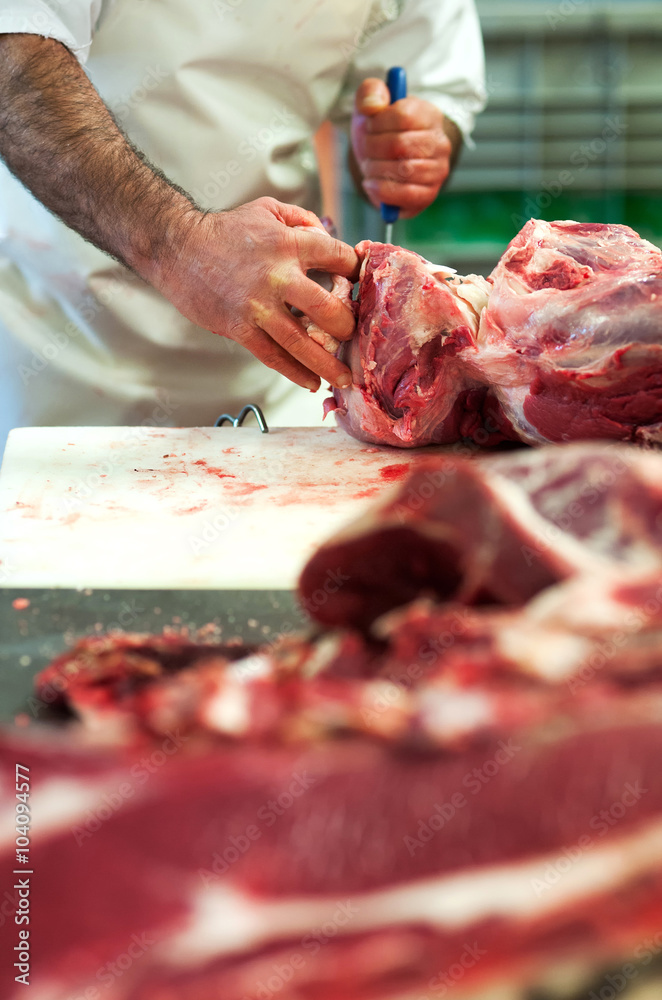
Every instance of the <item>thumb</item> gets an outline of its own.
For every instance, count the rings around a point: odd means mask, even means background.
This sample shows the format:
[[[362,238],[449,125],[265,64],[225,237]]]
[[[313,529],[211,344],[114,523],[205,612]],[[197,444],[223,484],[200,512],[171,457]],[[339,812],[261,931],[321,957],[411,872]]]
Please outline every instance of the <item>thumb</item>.
[[[364,115],[374,115],[384,110],[390,105],[390,93],[384,81],[377,78],[366,78],[357,89],[355,99],[355,108],[358,113]]]

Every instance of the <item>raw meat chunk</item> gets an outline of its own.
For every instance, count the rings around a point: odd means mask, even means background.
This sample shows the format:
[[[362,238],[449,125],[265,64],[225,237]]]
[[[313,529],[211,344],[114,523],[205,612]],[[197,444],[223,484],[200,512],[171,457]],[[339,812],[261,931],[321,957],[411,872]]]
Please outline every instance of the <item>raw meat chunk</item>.
[[[15,868],[15,762],[30,770],[31,980],[35,993],[47,1000],[69,1000],[108,985],[108,1000],[304,1000],[416,1000],[452,989],[458,1000],[584,1000],[627,961],[637,984],[661,989],[642,943],[658,934],[662,912],[662,659],[662,456],[627,445],[586,444],[525,450],[470,460],[448,456],[423,461],[389,499],[314,555],[301,580],[302,599],[332,631],[285,637],[257,650],[172,634],[89,636],[61,655],[37,679],[37,695],[69,717],[60,729],[42,725],[0,732],[0,784],[4,791],[0,851],[4,871]],[[10,961],[0,966],[0,994],[11,1000],[24,996]],[[338,586],[324,603],[306,601],[331,568]]]
[[[517,439],[530,444],[600,438],[662,444],[662,253],[626,226],[530,220],[512,241],[489,278],[438,275],[417,253],[366,241],[357,248],[364,256],[360,279],[358,329],[355,339],[340,348],[340,356],[352,367],[355,385],[333,394],[337,420],[346,431],[363,440],[406,447],[463,440],[482,447]]]

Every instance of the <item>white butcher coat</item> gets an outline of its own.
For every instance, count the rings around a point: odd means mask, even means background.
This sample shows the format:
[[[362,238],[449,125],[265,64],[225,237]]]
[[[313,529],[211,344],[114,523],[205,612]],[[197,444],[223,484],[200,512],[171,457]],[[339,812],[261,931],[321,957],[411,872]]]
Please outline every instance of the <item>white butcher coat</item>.
[[[390,65],[406,66],[410,93],[432,101],[468,135],[484,100],[482,47],[474,0],[0,0],[0,32],[30,32],[59,39],[75,53],[127,134],[170,177],[206,208],[224,209],[266,194],[319,211],[317,176],[310,138],[325,119],[348,122],[356,86],[367,76],[383,76]],[[318,424],[323,393],[314,396],[257,362],[244,348],[193,325],[151,287],[54,218],[0,163],[0,412],[5,429],[18,425],[121,424],[154,423],[166,426],[210,424],[221,411],[237,412],[246,401],[259,402],[274,424]]]

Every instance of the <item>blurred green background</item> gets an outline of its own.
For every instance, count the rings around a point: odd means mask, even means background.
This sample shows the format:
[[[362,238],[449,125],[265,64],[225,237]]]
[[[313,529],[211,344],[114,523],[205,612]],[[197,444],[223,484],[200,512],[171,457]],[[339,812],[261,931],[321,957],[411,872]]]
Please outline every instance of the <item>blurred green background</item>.
[[[453,177],[434,205],[415,220],[397,223],[394,241],[465,272],[489,273],[509,241],[529,217],[624,223],[660,246],[662,242],[662,1],[654,0],[477,0],[485,42],[488,106],[478,119],[474,133],[475,149],[465,148]],[[362,238],[383,239],[383,230],[376,212],[361,202],[346,180],[343,195],[343,233],[350,243]]]

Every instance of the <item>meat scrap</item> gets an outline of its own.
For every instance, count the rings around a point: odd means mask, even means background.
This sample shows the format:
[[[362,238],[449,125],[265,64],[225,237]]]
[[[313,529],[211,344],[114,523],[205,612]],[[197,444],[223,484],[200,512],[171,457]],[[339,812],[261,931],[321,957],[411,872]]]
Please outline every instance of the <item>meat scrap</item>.
[[[662,917],[662,659],[662,455],[628,446],[582,444],[512,452],[472,461],[448,455],[423,461],[379,507],[318,550],[301,576],[301,600],[316,609],[316,631],[251,649],[175,636],[110,635],[84,638],[37,677],[36,693],[70,715],[65,726],[6,730],[0,741],[0,781],[11,791],[17,759],[33,774],[31,832],[33,984],[47,1000],[67,1000],[108,981],[111,1000],[265,1000],[416,1000],[452,990],[459,1000],[585,999],[628,962],[637,988],[656,973],[642,942],[656,939]],[[7,871],[14,865],[13,791],[0,848]],[[332,569],[344,583],[323,605],[307,600]],[[21,996],[9,963],[0,969],[2,997]]]
[[[650,445],[662,443],[662,252],[626,226],[530,220],[512,241],[487,280],[473,275],[450,278],[432,274],[430,265],[414,253],[398,247],[365,241],[356,248],[364,256],[360,279],[358,329],[355,339],[341,347],[340,356],[352,368],[355,383],[349,390],[334,390],[335,418],[347,432],[364,441],[408,447],[465,440],[487,447],[512,439],[534,444],[590,439],[614,439]]]
[[[620,585],[662,573],[662,458],[657,453],[621,445],[580,443],[567,446],[515,451],[474,460],[446,454],[418,462],[406,481],[358,520],[321,546],[305,566],[299,585],[304,603],[323,626],[350,624],[366,629],[382,613],[422,596],[467,605],[520,607],[537,596],[547,596],[561,584],[589,578],[598,595],[609,582]],[[309,599],[333,571],[347,581],[320,604]]]

